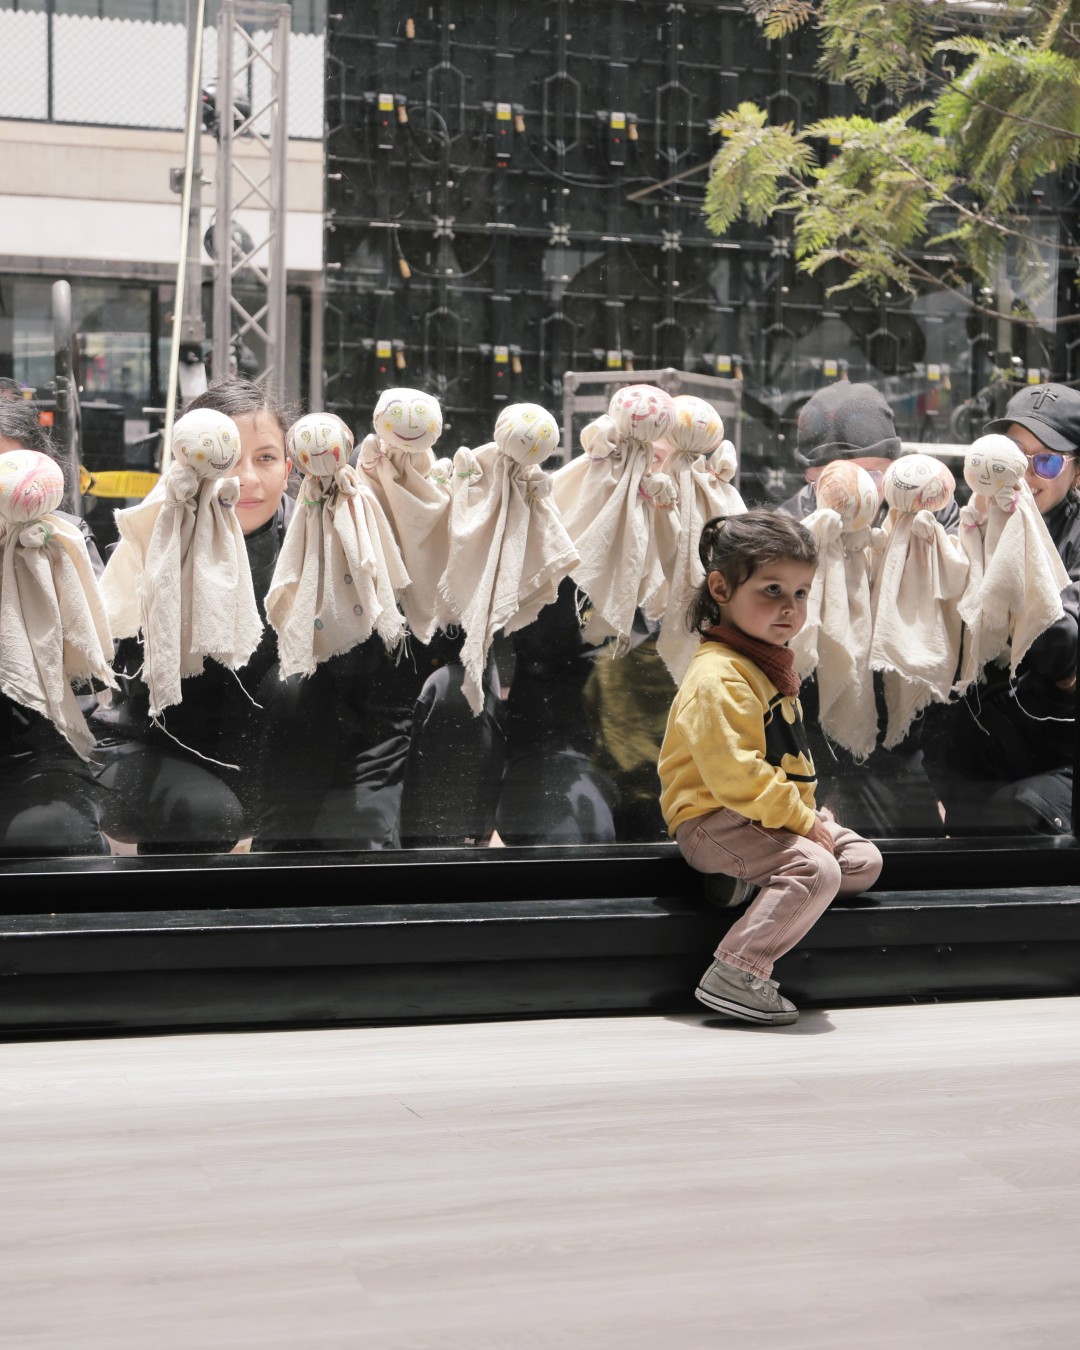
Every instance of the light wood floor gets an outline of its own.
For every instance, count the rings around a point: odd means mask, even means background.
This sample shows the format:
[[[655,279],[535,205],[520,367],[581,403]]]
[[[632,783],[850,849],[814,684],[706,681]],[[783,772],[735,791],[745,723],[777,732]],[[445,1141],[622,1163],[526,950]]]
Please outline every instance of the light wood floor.
[[[6,1350],[165,1350],[213,1347],[475,1350],[553,1347],[655,1348],[1049,1350],[1080,1345],[1080,998],[807,1012],[797,1027],[767,1031],[694,1014],[0,1044],[0,1345]]]

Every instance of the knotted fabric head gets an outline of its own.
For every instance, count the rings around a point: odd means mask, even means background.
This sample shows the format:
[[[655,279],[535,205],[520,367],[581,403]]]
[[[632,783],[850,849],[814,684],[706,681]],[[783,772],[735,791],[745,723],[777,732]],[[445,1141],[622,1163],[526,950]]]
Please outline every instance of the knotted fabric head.
[[[447,605],[466,634],[461,653],[465,672],[463,690],[475,715],[482,710],[482,677],[492,639],[497,631],[512,633],[532,622],[542,608],[556,599],[559,583],[578,562],[578,553],[551,500],[551,479],[538,467],[558,446],[559,434],[556,419],[539,405],[525,403],[506,406],[497,418],[494,441],[474,451],[463,446],[454,457],[449,561],[442,589]]]
[[[694,396],[680,395],[673,400],[673,423],[666,437],[667,453],[662,467],[673,483],[679,508],[670,514],[675,526],[673,547],[663,561],[670,586],[657,649],[676,683],[680,683],[698,645],[698,637],[687,629],[685,617],[688,606],[706,577],[697,546],[707,520],[744,513],[747,509],[733,481],[738,470],[734,444],[724,438],[724,422],[712,404]]]
[[[449,557],[450,462],[436,459],[431,448],[442,432],[442,412],[437,399],[421,391],[396,387],[381,394],[373,414],[373,433],[363,439],[358,456],[359,466],[389,521],[410,581],[400,599],[409,628],[425,644],[448,619],[439,588]]]
[[[106,566],[101,585],[115,637],[142,635],[145,656],[143,672],[153,717],[182,700],[181,679],[201,672],[208,657],[235,671],[246,664],[260,641],[263,627],[255,599],[244,537],[234,509],[239,496],[239,479],[228,476],[240,458],[240,433],[232,419],[213,409],[198,409],[177,420],[173,434],[174,461],[146,499],[137,506],[115,512],[121,540]]]
[[[655,445],[670,432],[674,419],[673,399],[665,391],[645,384],[620,388],[609,402],[609,412],[581,432],[584,453],[554,474],[553,493],[566,528],[581,558],[570,575],[591,602],[592,612],[585,630],[586,639],[598,643],[615,636],[614,656],[628,651],[635,612],[640,607],[649,619],[660,619],[667,601],[668,581],[663,562],[674,546],[675,526],[665,515],[675,503],[675,487],[666,474],[654,471]]]
[[[909,454],[900,457],[889,466],[884,478],[884,496],[890,507],[902,513],[914,514],[920,511],[939,512],[952,502],[955,489],[955,479],[946,465],[934,457],[923,454]]]
[[[988,662],[1007,659],[1012,677],[1036,637],[1064,616],[1061,592],[1071,581],[1025,479],[1028,459],[1015,443],[1003,436],[991,433],[976,440],[965,455],[964,477],[975,495],[961,511],[960,539],[970,561],[969,577],[959,611],[965,625],[961,671],[956,687],[961,692],[980,679]]]
[[[933,515],[952,500],[954,480],[947,468],[933,457],[915,454],[901,457],[891,465],[885,477],[885,497],[892,507],[886,520],[883,548],[876,558],[872,592],[871,669],[882,671],[887,712],[885,748],[893,748],[905,738],[914,716],[931,702],[947,702],[960,655],[961,622],[958,607],[968,579],[969,561],[960,543],[946,532]]]
[[[0,690],[15,702],[48,718],[82,758],[86,758],[95,744],[73,692],[73,685],[116,687],[111,669],[112,641],[108,622],[81,530],[53,512],[64,496],[64,476],[56,463],[41,452],[19,449],[0,455]]]
[[[348,651],[376,633],[390,650],[401,643],[406,629],[397,605],[397,598],[410,582],[387,518],[364,476],[348,463],[354,443],[350,428],[333,413],[315,413],[301,418],[287,431],[286,443],[291,455],[305,471],[297,509],[293,514],[266,598],[267,619],[278,634],[280,676],[312,673],[320,662]]]
[[[871,475],[860,466],[845,460],[837,460],[826,466],[814,486],[817,508],[831,510],[839,516],[844,534],[856,534],[868,529],[873,524],[880,507],[877,488]]]

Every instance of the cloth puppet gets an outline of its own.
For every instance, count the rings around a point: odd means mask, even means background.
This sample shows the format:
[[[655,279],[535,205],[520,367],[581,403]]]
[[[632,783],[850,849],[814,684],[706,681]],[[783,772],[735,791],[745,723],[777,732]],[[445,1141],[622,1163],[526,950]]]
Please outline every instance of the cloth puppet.
[[[975,441],[965,455],[964,476],[974,495],[961,510],[960,539],[970,561],[969,580],[960,604],[960,615],[965,624],[963,659],[957,689],[960,693],[979,680],[986,663],[1008,657],[1012,677],[1035,638],[1063,616],[1060,593],[1071,581],[1024,478],[1028,459],[1015,443],[1001,434],[988,434]]]
[[[435,397],[413,389],[393,388],[382,393],[373,412],[373,433],[364,438],[359,451],[359,465],[391,524],[411,583],[400,599],[410,629],[419,641],[426,644],[447,620],[439,587],[449,558],[450,540],[449,528],[451,460],[436,460],[431,447],[442,432],[442,411]]]
[[[173,461],[156,486],[140,505],[115,511],[120,540],[105,568],[101,585],[114,637],[142,636],[144,651],[143,678],[148,690],[151,717],[157,718],[166,707],[182,702],[181,678],[200,674],[208,657],[234,671],[245,665],[259,644],[263,628],[254,594],[244,536],[233,509],[239,497],[239,479],[232,475],[241,454],[240,432],[233,420],[217,410],[197,409],[176,420],[172,438]]]
[[[823,732],[859,760],[865,759],[876,746],[878,722],[870,659],[872,638],[870,560],[872,524],[879,510],[877,487],[867,471],[848,460],[834,460],[824,468],[815,486],[818,508],[801,522],[818,540],[819,560],[808,602],[806,625],[788,644],[795,653],[798,675],[805,677],[816,671],[819,701],[818,722]]]
[[[95,742],[73,692],[73,685],[117,687],[110,667],[112,644],[109,624],[81,531],[69,521],[53,514],[63,498],[65,487],[62,470],[49,456],[33,450],[17,449],[0,455],[0,689],[11,700],[48,718],[82,758],[87,758]]]
[[[893,748],[903,740],[915,716],[931,702],[947,701],[955,676],[960,653],[961,622],[958,610],[970,566],[962,545],[945,531],[932,514],[945,508],[952,499],[956,482],[945,464],[928,455],[908,454],[892,462],[884,478],[885,496],[890,508],[884,527],[883,546],[876,557],[871,603],[873,624],[870,657],[871,669],[882,672],[888,721],[883,746]]]
[[[664,390],[648,385],[630,385],[621,387],[610,400],[609,411],[582,429],[581,439],[584,453],[553,474],[553,495],[581,561],[570,574],[592,606],[584,632],[586,640],[597,645],[614,636],[613,656],[624,655],[630,645],[635,611],[640,607],[649,619],[660,619],[666,605],[668,586],[657,536],[657,512],[675,509],[675,489],[668,475],[653,471],[654,443],[666,437],[674,422],[673,400]],[[665,524],[665,536],[674,539],[678,526],[672,520]]]
[[[405,622],[397,606],[397,596],[408,586],[409,578],[385,513],[363,475],[349,463],[353,448],[353,434],[343,421],[331,412],[305,415],[290,427],[285,440],[289,456],[305,472],[297,507],[292,517],[266,598],[267,619],[278,634],[279,668],[282,679],[294,674],[310,675],[321,661],[348,651],[376,633],[390,650],[405,639]]]
[[[701,638],[687,630],[685,619],[688,606],[705,578],[698,547],[703,526],[712,518],[744,513],[747,508],[733,482],[738,467],[734,445],[724,438],[724,423],[715,408],[703,399],[682,394],[673,399],[674,421],[660,447],[664,453],[663,470],[673,483],[679,510],[657,514],[656,537],[663,542],[665,525],[675,527],[671,548],[660,550],[669,584],[665,612],[656,647],[676,684],[680,683]]]
[[[542,608],[556,599],[558,586],[580,559],[551,499],[551,478],[538,467],[558,447],[559,433],[555,418],[538,405],[524,403],[505,406],[496,422],[493,442],[477,449],[459,448],[453,462],[450,557],[443,585],[444,597],[465,635],[461,656],[465,672],[463,690],[475,715],[480,713],[483,703],[481,681],[492,639],[500,628],[508,635],[532,622]]]

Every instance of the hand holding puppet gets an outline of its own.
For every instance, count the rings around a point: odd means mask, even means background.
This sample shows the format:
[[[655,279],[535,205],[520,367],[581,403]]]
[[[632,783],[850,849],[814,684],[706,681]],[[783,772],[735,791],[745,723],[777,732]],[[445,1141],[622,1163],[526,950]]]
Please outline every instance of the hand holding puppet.
[[[872,592],[872,633],[870,663],[873,670],[883,672],[887,719],[884,747],[891,748],[903,741],[916,714],[932,702],[947,702],[959,661],[961,625],[959,606],[970,566],[961,544],[947,533],[933,515],[951,502],[956,483],[946,465],[927,455],[909,453],[892,462],[885,476],[885,496],[890,508],[884,527],[884,547],[877,556]]]
[[[254,594],[243,532],[233,509],[239,497],[239,480],[233,474],[242,450],[237,425],[223,413],[199,408],[179,418],[172,432],[173,459],[163,477],[141,504],[115,512],[121,540],[105,568],[101,585],[114,637],[142,636],[145,657],[143,677],[148,689],[151,716],[155,718],[167,707],[182,701],[181,678],[201,673],[208,657],[233,671],[245,665],[259,644],[263,629]]]
[[[381,394],[373,414],[373,433],[365,437],[359,450],[359,465],[391,524],[410,582],[400,601],[410,629],[421,643],[428,643],[448,617],[444,614],[439,587],[449,558],[450,460],[436,460],[432,448],[442,431],[442,410],[436,398],[417,390],[396,387]]]
[[[282,679],[297,673],[310,675],[319,663],[353,648],[377,633],[389,650],[401,644],[406,628],[395,599],[410,581],[385,513],[361,474],[350,463],[354,437],[344,422],[332,413],[317,413],[301,417],[288,431],[285,443],[290,457],[304,473],[298,504],[291,520],[266,599],[267,618],[278,634],[279,666]]]
[[[965,624],[963,661],[956,689],[961,692],[980,679],[986,663],[1008,657],[1012,677],[1035,638],[1063,616],[1061,592],[1071,581],[1025,480],[1028,458],[1012,440],[998,433],[976,439],[965,456],[964,476],[974,495],[961,510],[960,538],[971,563],[968,582],[960,604],[960,615]]]
[[[876,746],[878,722],[870,660],[872,629],[869,543],[873,521],[879,509],[878,491],[869,473],[851,461],[837,460],[826,465],[815,485],[818,508],[801,522],[817,539],[819,550],[818,568],[810,592],[806,625],[789,644],[796,655],[796,668],[803,678],[816,671],[819,700],[818,722],[823,732],[859,760],[865,759]]]
[[[65,487],[62,470],[49,456],[33,450],[17,449],[0,455],[0,690],[12,700],[47,717],[81,757],[87,758],[95,742],[73,693],[72,685],[116,687],[111,669],[112,643],[108,622],[82,533],[76,526],[54,514],[63,498]]]
[[[542,608],[556,599],[559,583],[578,562],[578,553],[551,499],[551,480],[538,466],[558,448],[559,433],[555,418],[538,405],[525,403],[505,406],[496,422],[493,442],[474,450],[462,447],[454,456],[449,560],[443,586],[444,599],[466,634],[461,654],[465,673],[463,688],[474,714],[480,714],[483,702],[481,681],[492,639],[499,629],[510,634],[532,622]]]
[[[585,628],[586,640],[598,644],[614,636],[613,655],[623,655],[629,648],[635,611],[640,607],[649,618],[660,618],[665,606],[668,586],[657,541],[657,514],[675,510],[675,489],[668,475],[653,470],[654,443],[668,435],[674,420],[673,400],[664,390],[648,385],[630,385],[621,387],[610,400],[609,411],[582,430],[583,453],[553,475],[553,494],[564,524],[579,553],[581,561],[570,574],[591,603],[591,614]],[[666,527],[674,537],[675,527],[670,521]]]
[[[664,616],[656,648],[676,683],[680,682],[699,643],[699,636],[686,630],[686,610],[705,577],[697,548],[704,524],[715,517],[744,513],[747,509],[733,482],[738,467],[734,445],[724,438],[724,423],[712,404],[694,396],[680,395],[673,399],[674,420],[663,443],[663,470],[674,486],[678,509],[664,514],[673,535],[669,548],[661,548],[661,558],[669,583]],[[665,519],[657,517],[656,538],[664,544]]]

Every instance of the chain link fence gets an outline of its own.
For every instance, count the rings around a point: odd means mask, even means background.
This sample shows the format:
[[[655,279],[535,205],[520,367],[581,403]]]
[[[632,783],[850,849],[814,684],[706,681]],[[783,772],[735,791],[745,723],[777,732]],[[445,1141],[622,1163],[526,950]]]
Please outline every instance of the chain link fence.
[[[0,0],[0,118],[166,130],[183,129],[186,104],[187,35],[184,23],[55,11],[61,6],[36,7]],[[323,139],[323,86],[324,40],[322,32],[292,32],[288,58],[288,133],[291,138]],[[212,89],[217,77],[217,28],[205,30],[203,86]],[[260,91],[257,86],[246,92],[253,108],[259,107]],[[131,3],[127,9],[147,9]]]

